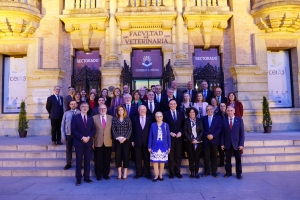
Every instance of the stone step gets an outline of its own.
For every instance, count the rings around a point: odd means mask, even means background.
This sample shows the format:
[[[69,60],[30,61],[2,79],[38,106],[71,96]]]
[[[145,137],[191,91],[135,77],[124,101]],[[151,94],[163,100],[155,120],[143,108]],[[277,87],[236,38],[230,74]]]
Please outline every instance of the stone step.
[[[300,140],[263,140],[251,141],[247,141],[247,138],[244,144],[246,146],[244,147],[249,147],[266,146],[264,147],[269,146],[287,146],[300,145]]]
[[[296,145],[292,146],[276,146],[260,147],[262,146],[256,147],[245,147],[244,150],[244,154],[276,154],[293,153],[300,153],[300,145]]]
[[[298,153],[290,153],[288,154],[243,154],[242,157],[242,163],[257,163],[274,162],[288,162],[299,161],[300,163],[300,154]],[[232,163],[235,163],[235,159],[236,158],[232,157]]]

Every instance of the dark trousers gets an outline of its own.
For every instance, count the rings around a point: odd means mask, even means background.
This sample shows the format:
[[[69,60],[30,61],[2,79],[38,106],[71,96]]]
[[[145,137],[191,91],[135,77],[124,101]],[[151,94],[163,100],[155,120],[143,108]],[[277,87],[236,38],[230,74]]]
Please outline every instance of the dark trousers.
[[[95,168],[95,173],[97,178],[101,178],[102,176],[106,177],[109,175],[110,171],[110,161],[111,157],[112,147],[106,147],[103,143],[102,147],[95,147],[94,150]]]
[[[222,149],[220,145],[218,145],[218,149],[220,162],[219,164],[222,165],[224,165],[224,152],[226,151],[222,150]]]
[[[144,171],[144,175],[148,176],[149,174],[150,176],[150,155],[148,149],[148,148],[143,145],[141,146],[143,147],[134,147],[135,153],[135,157],[136,171],[136,175],[142,176]],[[144,165],[142,168],[142,160],[144,160]]]
[[[177,138],[171,137],[171,151],[170,151],[168,159],[169,171],[170,174],[179,174],[180,172],[181,161],[182,155],[182,138]]]
[[[66,162],[67,164],[71,164],[72,162],[72,152],[73,144],[74,136],[72,135],[66,135]]]
[[[117,168],[122,167],[122,161],[123,163],[123,168],[127,168],[129,167],[129,163],[130,145],[130,141],[128,139],[124,141],[126,142],[120,143],[118,140],[114,140],[115,154],[115,160],[116,166]]]
[[[232,174],[232,167],[231,162],[232,152],[234,153],[236,164],[236,173],[237,175],[241,175],[242,173],[241,156],[241,151],[239,150],[234,150],[234,147],[233,149],[232,145],[230,149],[225,149],[226,159],[226,163],[225,167],[226,173],[231,174]]]
[[[205,173],[209,173],[210,171],[210,167],[211,165],[211,170],[212,174],[216,173],[217,171],[217,157],[218,145],[213,145],[210,141],[209,143],[204,145],[204,159],[205,169]]]
[[[51,131],[52,139],[51,137],[52,142],[60,142],[61,140],[61,126],[62,118],[58,119],[51,119]]]
[[[196,149],[194,148],[194,144],[191,144],[193,143],[187,141],[186,144],[186,148],[188,153],[189,167],[190,171],[193,172],[197,172],[198,174],[200,163],[200,156],[202,149],[202,144],[200,143],[198,143],[198,145]]]
[[[81,180],[82,176],[81,170],[82,166],[82,161],[84,156],[84,179],[89,179],[90,177],[90,164],[92,148],[93,147],[85,145],[83,146],[75,146],[76,158],[76,178],[77,180]]]

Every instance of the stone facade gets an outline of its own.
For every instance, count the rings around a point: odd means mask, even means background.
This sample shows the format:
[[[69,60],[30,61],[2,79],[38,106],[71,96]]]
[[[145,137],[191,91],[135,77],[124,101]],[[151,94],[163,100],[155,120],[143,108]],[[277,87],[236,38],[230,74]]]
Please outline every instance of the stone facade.
[[[246,130],[253,131],[262,131],[262,117],[261,106],[262,96],[268,96],[267,57],[267,50],[290,50],[292,70],[293,108],[270,109],[273,120],[273,130],[300,130],[300,105],[299,100],[300,76],[299,49],[300,29],[298,14],[300,10],[300,0],[293,1],[275,0],[150,0],[54,0],[48,1],[42,0],[18,1],[0,0],[0,73],[2,78],[3,69],[3,56],[26,55],[27,59],[28,94],[26,102],[30,129],[28,135],[45,135],[50,134],[50,123],[45,107],[45,103],[35,103],[32,99],[32,90],[44,88],[51,89],[55,85],[62,85],[62,96],[67,95],[67,86],[70,85],[73,66],[72,61],[76,50],[85,50],[98,49],[101,57],[102,88],[112,86],[122,86],[119,78],[124,60],[130,65],[132,48],[161,48],[165,66],[170,58],[174,74],[180,85],[184,85],[188,81],[193,79],[193,62],[192,58],[195,47],[201,47],[205,49],[216,46],[221,54],[224,74],[225,95],[232,91],[237,93],[238,99],[243,103],[245,111],[244,117]],[[152,30],[170,33],[171,43],[161,41],[151,44],[142,41],[125,43],[122,38],[132,31],[152,31]],[[17,114],[0,114],[0,135],[17,135]],[[2,95],[0,101],[2,107]]]

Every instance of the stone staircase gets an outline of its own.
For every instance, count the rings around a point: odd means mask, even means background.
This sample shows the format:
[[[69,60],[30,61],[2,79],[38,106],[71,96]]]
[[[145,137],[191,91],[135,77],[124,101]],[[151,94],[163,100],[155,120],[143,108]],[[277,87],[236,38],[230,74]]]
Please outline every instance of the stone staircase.
[[[31,145],[25,144],[0,144],[0,176],[75,176],[75,166],[68,170],[62,170],[66,163],[65,162],[65,145],[52,147],[49,141],[49,145],[45,144],[36,145],[32,144]],[[300,171],[300,140],[292,140],[258,140],[246,141],[244,151],[242,158],[243,173],[250,172],[288,171]],[[188,159],[182,159],[182,174],[189,174],[188,165]],[[115,176],[118,174],[114,164],[114,154],[112,154],[111,167],[111,171],[110,175]],[[128,175],[134,175],[135,173],[134,163],[131,160]],[[93,168],[93,161],[91,161],[91,175],[94,176]],[[225,173],[224,167],[217,169],[221,173]],[[75,153],[73,153],[73,160],[75,163]],[[204,170],[201,166],[200,173]],[[168,174],[167,169],[165,169],[165,174]],[[232,164],[236,161],[232,158]],[[235,171],[235,167],[233,165],[233,172]]]

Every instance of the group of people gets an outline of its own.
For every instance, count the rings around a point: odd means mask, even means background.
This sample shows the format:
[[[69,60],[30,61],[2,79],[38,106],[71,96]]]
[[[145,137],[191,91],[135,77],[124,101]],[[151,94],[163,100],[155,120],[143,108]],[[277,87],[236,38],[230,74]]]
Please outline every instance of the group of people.
[[[46,108],[50,115],[52,130],[52,145],[62,145],[62,140],[66,142],[66,170],[72,167],[72,148],[75,147],[76,157],[76,185],[80,185],[82,178],[82,160],[84,164],[84,181],[90,183],[90,163],[93,149],[94,150],[95,172],[97,180],[109,179],[111,154],[115,150],[115,163],[118,170],[118,180],[126,180],[130,156],[135,160],[136,173],[134,180],[144,176],[154,182],[163,180],[164,163],[168,163],[169,173],[169,178],[174,180],[174,177],[183,178],[181,171],[181,164],[182,156],[187,152],[189,162],[190,178],[200,178],[199,172],[200,156],[203,151],[205,170],[202,177],[211,175],[217,178],[218,152],[220,159],[219,166],[224,166],[224,151],[226,156],[225,174],[226,178],[232,175],[231,158],[233,154],[236,161],[236,175],[238,179],[242,179],[241,155],[244,143],[243,105],[237,99],[234,93],[229,93],[227,98],[222,95],[222,90],[218,87],[213,91],[209,90],[206,80],[201,83],[202,90],[198,92],[193,89],[192,81],[187,82],[187,89],[183,91],[178,89],[178,84],[175,79],[164,95],[161,85],[153,86],[149,89],[142,87],[130,94],[128,85],[123,85],[123,94],[120,88],[114,88],[112,97],[109,97],[107,89],[103,89],[98,97],[96,90],[92,89],[88,96],[83,92],[76,92],[73,87],[69,87],[69,95],[63,98],[59,95],[60,91],[60,86],[54,86],[54,94],[48,97]],[[154,177],[151,176],[150,167],[150,161],[153,165]]]

